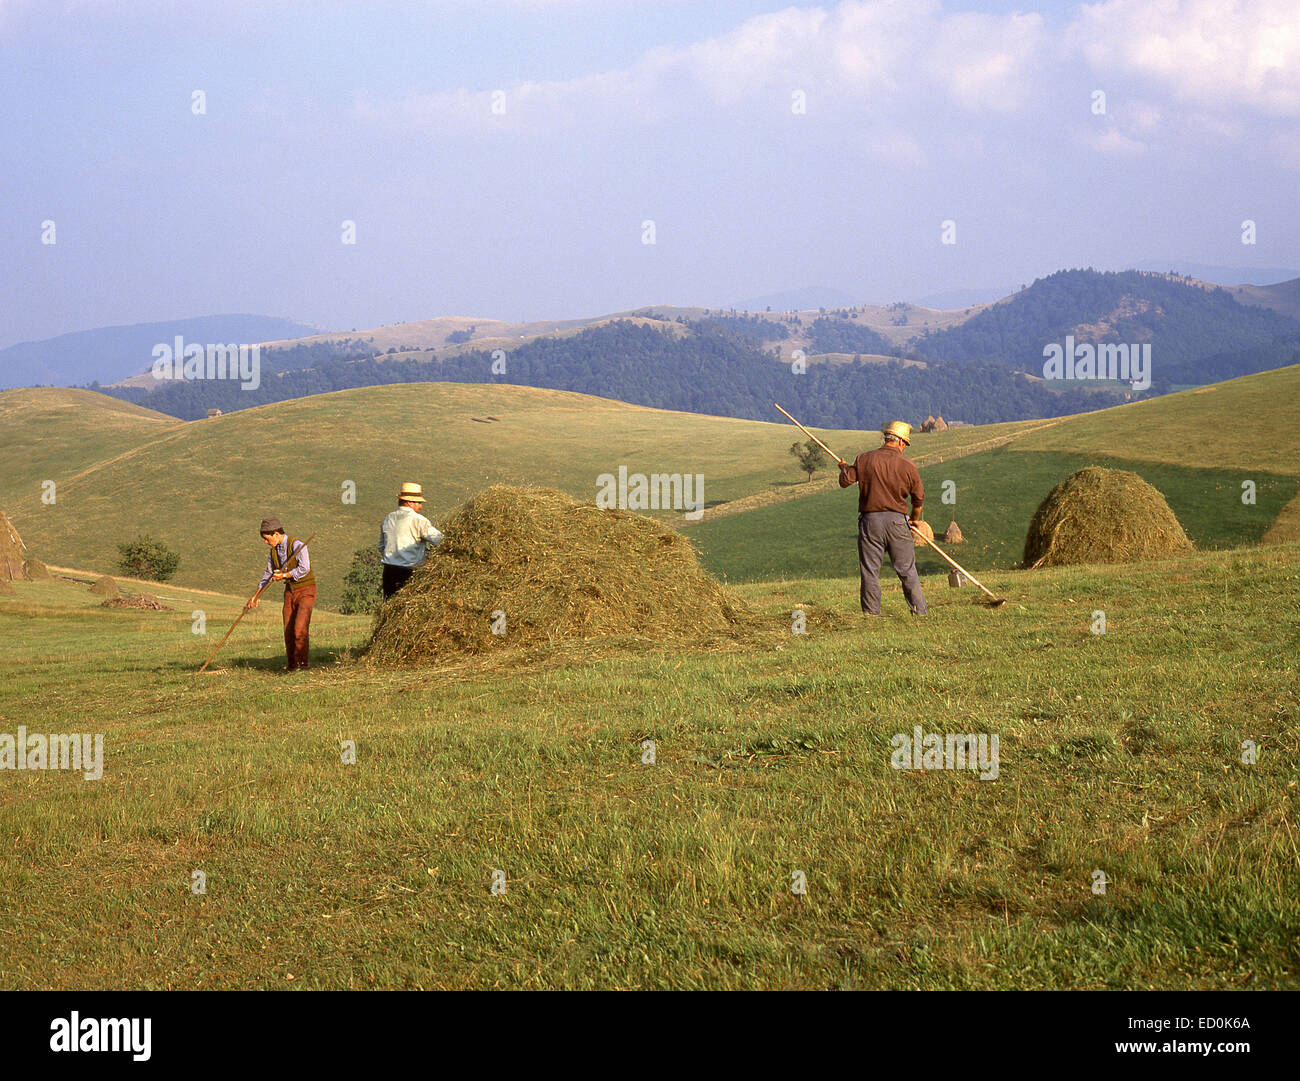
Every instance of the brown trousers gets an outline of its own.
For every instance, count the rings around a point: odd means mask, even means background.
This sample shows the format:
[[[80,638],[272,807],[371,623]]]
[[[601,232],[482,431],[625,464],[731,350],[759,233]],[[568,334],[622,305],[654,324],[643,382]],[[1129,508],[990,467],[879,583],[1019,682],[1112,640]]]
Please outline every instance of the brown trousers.
[[[284,632],[288,669],[309,668],[309,625],[317,591],[315,584],[295,589],[285,589],[283,610]]]

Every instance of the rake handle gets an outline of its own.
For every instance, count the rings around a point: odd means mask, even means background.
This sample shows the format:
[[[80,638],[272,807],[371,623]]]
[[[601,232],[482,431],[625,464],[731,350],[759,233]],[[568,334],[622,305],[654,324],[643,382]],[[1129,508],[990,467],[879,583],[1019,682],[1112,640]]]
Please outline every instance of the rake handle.
[[[1000,600],[972,575],[944,552],[931,540],[930,540],[916,528],[915,524],[909,521],[909,527],[915,536],[931,547],[948,563],[959,572],[965,576],[992,600],[996,601]]]
[[[245,615],[250,611],[253,604],[272,583],[276,579],[272,578],[268,580],[266,584],[260,587],[245,605],[223,638],[217,645],[199,670],[198,675],[203,673],[233,632]],[[297,562],[299,555],[316,536],[315,531],[306,541],[301,542],[299,547],[280,570],[287,571]]]
[[[801,424],[791,415],[776,403],[774,403],[774,407],[784,415],[802,431],[813,441],[841,465],[847,464],[846,462]]]

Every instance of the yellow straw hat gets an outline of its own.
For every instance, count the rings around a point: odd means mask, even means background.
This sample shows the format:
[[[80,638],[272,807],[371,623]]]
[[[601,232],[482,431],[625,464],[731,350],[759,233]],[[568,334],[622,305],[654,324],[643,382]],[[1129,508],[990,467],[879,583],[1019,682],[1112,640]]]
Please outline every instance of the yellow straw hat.
[[[910,445],[910,438],[912,431],[911,425],[901,421],[890,421],[882,427],[882,434],[897,436],[905,445]]]

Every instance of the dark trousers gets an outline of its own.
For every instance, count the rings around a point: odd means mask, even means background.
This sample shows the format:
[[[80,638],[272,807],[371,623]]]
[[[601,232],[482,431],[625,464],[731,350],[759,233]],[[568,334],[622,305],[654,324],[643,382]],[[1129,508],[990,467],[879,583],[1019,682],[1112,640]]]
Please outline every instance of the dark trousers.
[[[878,578],[884,554],[888,550],[892,565],[902,584],[906,599],[913,613],[922,615],[928,612],[915,565],[914,544],[906,515],[898,512],[885,511],[859,514],[858,546],[861,582],[860,597],[862,611],[874,615],[880,615],[881,593]]]
[[[285,591],[283,610],[284,632],[288,669],[309,668],[309,625],[317,591],[315,584]]]
[[[388,599],[396,592],[405,585],[413,573],[415,568],[391,565],[384,563],[382,567],[382,587],[384,599]]]

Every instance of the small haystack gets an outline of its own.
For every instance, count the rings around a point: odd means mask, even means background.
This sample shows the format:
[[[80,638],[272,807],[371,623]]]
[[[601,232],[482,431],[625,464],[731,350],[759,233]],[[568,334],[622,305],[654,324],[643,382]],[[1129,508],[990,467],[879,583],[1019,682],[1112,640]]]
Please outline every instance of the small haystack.
[[[948,544],[952,544],[963,543],[964,539],[963,535],[957,523],[953,519],[943,534],[943,541]]]
[[[135,594],[136,595],[114,597],[102,602],[101,607],[133,609],[157,611],[173,611],[175,610],[163,604],[155,597],[147,593]]]
[[[743,608],[703,571],[689,542],[674,530],[641,515],[579,503],[556,489],[490,486],[465,504],[443,527],[446,538],[402,590],[380,608],[367,654],[368,662],[383,665],[418,664],[564,640],[635,636],[661,642],[688,642],[731,631],[744,615]]]
[[[1075,473],[1055,487],[1039,507],[1030,524],[1025,542],[1024,563],[1028,567],[1098,563],[1124,563],[1166,558],[1191,553],[1195,549],[1161,493],[1136,474],[1128,471],[1089,467]]]
[[[109,576],[103,576],[90,585],[90,591],[96,595],[108,597],[117,597],[119,592],[116,580]]]
[[[0,511],[0,578],[6,581],[19,580],[27,580],[27,575],[24,569],[25,546],[17,531],[4,513]]]
[[[23,565],[26,576],[29,580],[35,581],[44,580],[50,580],[52,576],[48,568],[41,560],[34,558],[30,558],[25,561]]]

